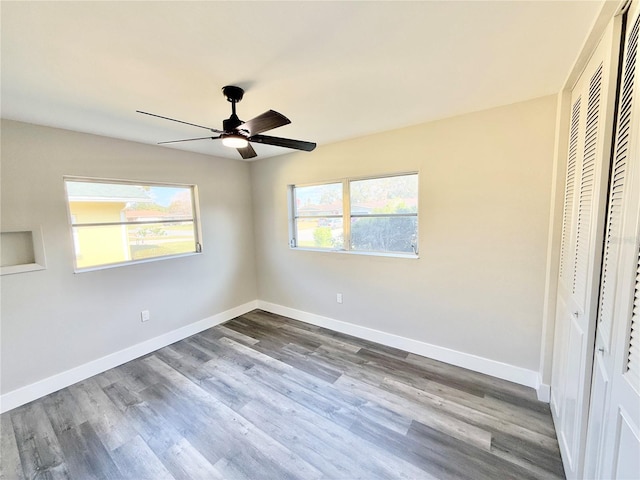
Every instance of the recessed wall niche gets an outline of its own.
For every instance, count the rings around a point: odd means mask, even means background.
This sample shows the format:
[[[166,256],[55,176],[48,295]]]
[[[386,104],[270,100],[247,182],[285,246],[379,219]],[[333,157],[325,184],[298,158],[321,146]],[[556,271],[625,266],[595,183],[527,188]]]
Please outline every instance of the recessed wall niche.
[[[0,234],[0,275],[6,275],[41,270],[46,269],[46,264],[42,234],[40,227],[30,228],[22,228],[2,227]]]

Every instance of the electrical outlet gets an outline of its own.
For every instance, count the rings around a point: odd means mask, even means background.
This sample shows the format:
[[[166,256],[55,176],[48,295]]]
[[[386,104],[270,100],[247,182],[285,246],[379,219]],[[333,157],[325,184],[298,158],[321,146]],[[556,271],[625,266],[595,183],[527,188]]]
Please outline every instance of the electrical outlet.
[[[140,315],[141,317],[141,321],[144,322],[148,321],[150,318],[150,314],[149,310],[143,310]]]
[[[342,293],[337,293],[336,299],[337,303],[342,304],[343,302],[343,297]]]

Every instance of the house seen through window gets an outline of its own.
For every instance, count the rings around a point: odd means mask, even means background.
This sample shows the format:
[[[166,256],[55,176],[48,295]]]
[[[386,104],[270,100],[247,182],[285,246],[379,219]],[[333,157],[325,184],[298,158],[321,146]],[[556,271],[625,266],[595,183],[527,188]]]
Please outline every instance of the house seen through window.
[[[179,185],[148,183],[137,183],[118,181],[90,179],[66,178],[65,182],[68,210],[72,233],[76,270],[124,264],[199,252],[201,251],[197,218],[196,187],[192,185]]]
[[[308,185],[290,185],[291,211],[291,247],[361,252],[417,254],[418,242],[418,173],[359,179],[346,179],[336,182]]]

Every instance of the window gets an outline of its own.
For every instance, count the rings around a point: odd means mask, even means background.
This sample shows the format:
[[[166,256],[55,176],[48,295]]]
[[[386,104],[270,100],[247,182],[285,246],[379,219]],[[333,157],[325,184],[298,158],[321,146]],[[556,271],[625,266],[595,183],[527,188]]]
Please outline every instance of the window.
[[[343,248],[343,183],[331,183],[320,185],[293,187],[294,197],[296,242],[295,246],[317,248]]]
[[[68,177],[65,181],[68,211],[72,233],[76,271],[134,263],[201,252],[201,247],[197,214],[197,194],[195,185],[180,185],[132,182]]]
[[[417,254],[418,214],[417,204],[418,198],[418,177],[417,173],[358,179],[345,179],[341,181],[309,185],[290,185],[291,235],[291,247],[372,253]]]

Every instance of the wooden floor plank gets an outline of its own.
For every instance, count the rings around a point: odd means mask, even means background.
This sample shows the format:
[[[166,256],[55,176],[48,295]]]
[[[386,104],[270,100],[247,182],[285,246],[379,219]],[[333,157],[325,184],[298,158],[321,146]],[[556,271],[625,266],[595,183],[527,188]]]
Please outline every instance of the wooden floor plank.
[[[58,437],[68,470],[72,478],[91,480],[91,479],[120,480],[123,476],[109,453],[88,421],[76,426],[57,433]]]
[[[72,394],[68,389],[63,389],[47,396],[41,399],[41,403],[51,423],[54,430],[57,434],[76,427],[86,422],[87,418],[82,412]]]
[[[263,479],[267,480],[362,479],[563,479],[563,469],[548,404],[538,402],[532,389],[389,347],[258,310],[214,327],[1,415],[0,476],[2,480],[71,478],[76,479]]]
[[[0,480],[20,480],[25,479],[20,460],[20,457],[10,414],[5,414],[0,416]]]
[[[157,454],[164,465],[176,480],[225,480],[224,475],[219,471],[197,450],[184,438],[177,443]]]
[[[108,449],[113,450],[135,438],[138,434],[125,419],[120,411],[99,386],[97,382],[90,378],[89,379],[71,386],[69,388],[81,411],[96,431],[102,441]]]
[[[220,334],[219,338],[223,336],[233,339],[241,343],[248,345],[255,345],[259,341],[250,337],[237,332],[229,328],[224,325],[220,325],[217,330]]]
[[[493,433],[492,446],[492,451],[498,456],[520,465],[524,465],[528,468],[536,469],[540,467],[546,472],[551,472],[555,478],[562,476],[563,468],[558,447],[550,442],[546,442],[542,445],[533,438],[522,435],[512,435],[499,432]]]
[[[348,430],[322,417],[290,400],[282,399],[279,409],[265,410],[261,404],[254,401],[242,408],[242,414],[279,441],[324,473],[326,478],[346,479],[368,479],[429,478],[426,473],[413,465],[400,459],[373,445],[365,442]]]
[[[483,374],[410,353],[407,357],[407,363],[417,366],[426,370],[434,379],[441,378],[447,383],[448,379],[456,379],[464,384],[470,385],[477,389],[482,391],[482,396],[491,395],[517,405],[525,406],[534,410],[549,413],[549,408],[548,404],[537,401],[536,394],[534,390],[530,388]]]
[[[479,397],[434,381],[426,381],[421,384],[421,388],[414,387],[394,378],[385,377],[380,386],[406,398],[419,401],[426,395],[430,394],[442,399],[473,409],[498,419],[521,426],[550,437],[555,438],[553,426],[548,420],[549,416],[528,409],[487,397]]]
[[[52,479],[65,478],[71,478],[66,465],[63,453],[56,435],[48,417],[45,412],[41,401],[35,401],[9,412],[12,422],[21,463],[25,477],[30,479],[35,478],[48,478]]]
[[[460,420],[432,406],[421,405],[415,402],[407,400],[403,401],[397,396],[387,391],[343,375],[336,383],[337,386],[353,393],[357,393],[394,411],[410,416],[424,423],[465,443],[472,444],[484,450],[490,450],[491,444],[491,433],[486,430]]]
[[[106,388],[105,392],[121,410],[126,420],[157,455],[178,444],[183,440],[182,436],[172,423],[166,421],[161,415],[157,414],[149,404],[143,400],[140,394],[135,394],[122,385],[115,383]]]
[[[526,427],[521,426],[520,422],[516,423],[508,421],[509,413],[505,414],[495,411],[487,413],[477,406],[480,402],[476,405],[467,405],[445,399],[427,390],[416,389],[401,382],[393,382],[386,378],[383,384],[383,388],[395,394],[399,394],[408,400],[424,408],[432,409],[447,416],[469,424],[493,435],[500,432],[515,438],[526,438],[529,443],[536,445],[541,449],[553,450],[557,443],[553,437],[539,433],[528,426],[535,425],[534,420]]]
[[[160,416],[163,422],[170,424],[183,437],[206,458],[209,463],[214,464],[226,455],[230,445],[223,436],[219,434],[218,430],[214,430],[201,424],[199,420],[189,411],[185,411],[180,403],[175,401],[175,395],[166,386],[158,384],[148,388],[140,393],[146,402],[156,414]],[[159,427],[158,435],[162,435],[162,431]],[[169,444],[174,443],[163,439]]]
[[[527,470],[519,465],[494,456],[491,452],[466,443],[461,443],[452,437],[418,422],[414,422],[405,439],[411,442],[416,442],[408,449],[422,448],[426,445],[432,444],[442,454],[448,459],[449,463],[455,470],[458,477],[473,480],[492,480],[498,478],[515,478],[524,480],[537,478],[535,473]]]
[[[113,458],[122,472],[125,472],[127,477],[132,479],[147,480],[173,480],[174,478],[158,458],[140,436],[136,436],[113,451]]]
[[[271,478],[287,478],[291,476],[300,475],[310,479],[321,477],[321,473],[277,442],[220,401],[211,396],[208,392],[171,368],[160,360],[152,357],[147,360],[148,365],[163,375],[182,398],[173,398],[174,403],[182,402],[182,408],[190,411],[202,421],[210,422],[216,426],[217,433],[228,447],[236,445],[235,449],[228,448],[225,457],[236,473],[255,473],[260,466],[272,472]],[[227,454],[232,450],[232,455]]]

